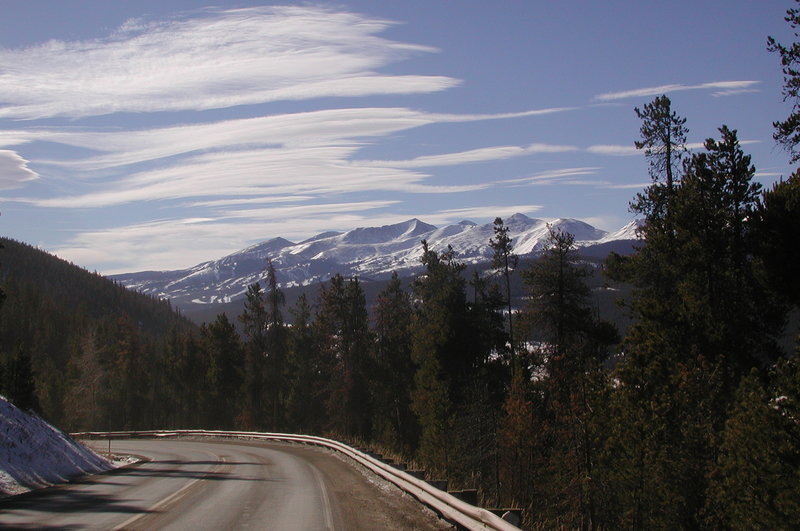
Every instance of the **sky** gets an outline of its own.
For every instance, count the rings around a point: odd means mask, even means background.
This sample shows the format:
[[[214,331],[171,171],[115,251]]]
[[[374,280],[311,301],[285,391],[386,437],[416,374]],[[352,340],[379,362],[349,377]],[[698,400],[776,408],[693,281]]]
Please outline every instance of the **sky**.
[[[783,18],[790,0],[675,0],[668,2],[566,0],[557,2],[526,0],[358,0],[335,2],[208,2],[188,0],[100,0],[94,1],[4,0],[0,20],[0,234],[35,246],[102,274],[185,268],[278,236],[297,242],[322,232],[396,223],[415,217],[439,227],[466,219],[482,224],[517,212],[542,219],[570,217],[613,232],[633,219],[628,202],[650,182],[645,157],[633,147],[641,124],[633,110],[666,93],[689,129],[688,143],[696,149],[724,124],[734,129],[757,170],[755,179],[766,187],[792,172],[788,155],[772,140],[772,122],[785,119],[791,108],[783,99],[779,56],[766,50],[767,35],[789,44],[796,38]]]

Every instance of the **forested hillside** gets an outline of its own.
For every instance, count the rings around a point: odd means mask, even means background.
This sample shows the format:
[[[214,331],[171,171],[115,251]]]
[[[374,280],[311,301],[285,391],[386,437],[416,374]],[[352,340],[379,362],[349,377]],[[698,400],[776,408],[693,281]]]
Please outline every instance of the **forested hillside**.
[[[126,377],[126,356],[148,366],[162,357],[169,333],[191,330],[194,325],[173,311],[169,303],[130,291],[97,274],[93,274],[23,243],[2,238],[0,253],[0,284],[5,296],[0,311],[0,349],[2,393],[21,407],[37,409],[50,421],[62,427],[89,426],[82,418],[88,416],[95,427],[111,426],[121,417],[108,397],[109,392],[120,388],[117,379]],[[157,383],[147,381],[136,391],[154,399]]]

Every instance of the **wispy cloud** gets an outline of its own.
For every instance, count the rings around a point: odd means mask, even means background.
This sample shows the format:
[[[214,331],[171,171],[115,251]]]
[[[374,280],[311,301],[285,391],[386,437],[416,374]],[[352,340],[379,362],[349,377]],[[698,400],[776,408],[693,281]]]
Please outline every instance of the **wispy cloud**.
[[[413,54],[437,52],[434,48],[396,42],[377,36],[393,23],[317,6],[267,6],[242,9],[207,9],[203,16],[185,17],[164,21],[134,21],[107,38],[87,41],[53,41],[23,49],[0,49],[0,101],[7,103],[0,110],[0,117],[28,119],[58,116],[80,117],[122,112],[143,112],[211,109],[284,100],[301,100],[310,98],[423,93],[444,90],[460,82],[446,76],[389,75],[379,72],[382,67]]]
[[[740,81],[725,81],[709,82],[695,85],[677,84],[671,84],[616,92],[612,92],[596,95],[593,99],[597,101],[610,101],[638,97],[647,97],[681,91],[694,90],[715,90],[713,96],[733,95],[731,94],[756,91],[753,87],[761,82],[746,79]]]
[[[628,146],[622,145],[593,145],[586,149],[587,152],[600,155],[619,156],[632,156],[641,154],[642,152],[632,145]]]
[[[618,184],[608,184],[602,187],[604,188],[611,189],[619,189],[623,190],[628,189],[642,189],[647,187],[651,185],[651,182],[642,182],[640,183]]]
[[[425,217],[425,221],[438,225],[442,225],[459,222],[463,220],[480,219],[492,219],[496,217],[500,217],[505,218],[517,213],[528,214],[532,214],[542,209],[542,205],[524,204],[517,205],[491,205],[453,209],[445,209]]]
[[[40,178],[37,173],[28,168],[28,161],[23,158],[15,151],[7,150],[0,150],[0,189],[11,189],[18,188],[24,185],[25,183]]]
[[[81,171],[84,176],[97,175],[103,179],[85,181],[80,185],[87,191],[64,196],[31,199],[30,203],[42,207],[73,208],[101,208],[143,201],[164,201],[178,199],[210,200],[214,196],[229,204],[234,200],[283,201],[286,196],[309,198],[350,192],[395,191],[410,193],[450,193],[482,190],[489,184],[434,185],[428,182],[430,175],[413,170],[430,166],[454,165],[534,154],[577,150],[573,147],[537,143],[526,146],[506,146],[482,148],[458,153],[421,157],[406,161],[372,161],[354,160],[365,140],[454,118],[400,108],[362,108],[329,110],[134,131],[89,131],[52,129],[38,132],[38,139],[102,153],[94,156],[44,161],[48,165]],[[468,120],[498,119],[497,115],[467,115]],[[132,171],[128,168],[158,162],[158,168]],[[502,114],[511,119],[526,113]]]
[[[379,166],[397,168],[418,168],[457,165],[480,162],[494,161],[540,153],[556,153],[570,151],[576,151],[577,147],[535,143],[527,146],[499,146],[482,148],[454,153],[423,156],[408,160],[383,160],[379,161],[367,160],[355,160],[352,165],[365,166]]]
[[[600,167],[576,167],[574,168],[565,168],[545,171],[537,173],[528,177],[505,180],[499,182],[499,184],[505,184],[517,186],[560,184],[587,184],[586,180],[575,180],[574,177],[596,174]],[[592,180],[589,184],[596,184]]]

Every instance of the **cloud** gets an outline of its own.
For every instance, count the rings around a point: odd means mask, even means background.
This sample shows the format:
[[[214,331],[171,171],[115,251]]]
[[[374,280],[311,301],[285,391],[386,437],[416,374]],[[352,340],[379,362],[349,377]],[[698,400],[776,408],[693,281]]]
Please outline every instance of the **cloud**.
[[[500,119],[518,118],[551,114],[571,111],[579,109],[578,107],[556,107],[511,113],[485,114],[432,114],[431,117],[438,122],[450,122],[452,123]]]
[[[70,208],[101,208],[143,201],[163,201],[179,199],[195,199],[198,205],[213,198],[226,202],[238,200],[267,202],[272,198],[285,203],[285,197],[303,196],[309,199],[326,194],[340,194],[349,192],[392,191],[411,193],[455,193],[486,189],[490,184],[435,185],[427,182],[432,176],[413,170],[417,168],[493,160],[544,152],[548,153],[577,150],[573,147],[534,143],[524,147],[512,146],[488,147],[458,153],[421,157],[407,161],[373,161],[353,160],[367,140],[453,118],[400,108],[363,108],[359,109],[336,109],[134,131],[86,131],[70,129],[38,131],[38,139],[101,153],[87,157],[46,161],[49,165],[62,167],[74,172],[79,171],[85,179],[74,188],[86,190],[67,196],[32,199],[27,202],[43,207]],[[466,115],[469,120],[498,119],[498,115]],[[528,113],[502,114],[514,118]]]
[[[579,176],[596,174],[600,167],[576,167],[574,168],[566,168],[551,170],[540,172],[528,177],[500,181],[499,184],[505,184],[517,186],[536,185],[563,184],[596,184],[598,182],[581,180],[579,181],[570,178]]]
[[[593,145],[586,149],[587,152],[600,155],[617,156],[629,156],[638,155],[643,152],[632,145],[628,146],[622,145]]]
[[[644,182],[640,183],[620,184],[610,184],[602,187],[608,189],[643,189],[651,185],[653,182]]]
[[[730,90],[725,90],[714,92],[711,95],[714,97],[721,97],[732,96],[741,94],[756,93],[761,92],[757,89],[732,89]]]
[[[367,107],[324,110],[204,123],[135,131],[84,131],[51,129],[37,132],[37,139],[95,151],[102,154],[75,160],[46,162],[87,172],[98,171],[206,150],[224,150],[234,148],[260,146],[265,148],[340,145],[361,145],[364,138],[382,137],[401,131],[438,123],[509,119],[557,112],[561,109],[545,109],[514,113],[474,115],[446,115],[417,111],[404,108],[373,108]],[[568,146],[551,146],[543,144],[533,144],[525,148],[503,148],[523,150],[530,152],[551,152],[574,149]],[[24,133],[9,132],[9,136],[22,137]],[[356,161],[368,165],[371,161]]]
[[[229,210],[221,213],[226,219],[239,218],[245,218],[251,220],[266,220],[279,221],[287,219],[294,219],[312,216],[317,217],[326,217],[331,214],[351,213],[388,207],[400,203],[395,200],[374,201],[322,204],[317,203],[306,205],[271,206],[267,208],[239,210]]]
[[[522,204],[522,205],[492,205],[441,210],[425,218],[425,221],[437,225],[444,225],[467,219],[488,219],[492,220],[497,217],[509,217],[516,213],[531,214],[542,209],[541,205]]]
[[[630,156],[643,155],[645,151],[638,149],[632,145],[628,146],[622,145],[594,145],[586,148],[587,152],[600,155],[617,156]],[[705,142],[695,142],[685,144],[686,150],[701,150],[705,148]],[[753,140],[743,140],[738,143],[743,146],[759,143],[761,141]]]
[[[408,160],[363,161],[359,160],[353,162],[354,165],[380,166],[396,168],[417,168],[458,165],[468,163],[483,162],[501,160],[538,153],[551,153],[571,151],[576,151],[577,147],[534,143],[528,146],[502,146],[482,148],[460,152],[436,155],[423,156]]]
[[[673,92],[691,90],[706,90],[721,89],[713,93],[714,96],[729,95],[736,93],[751,92],[758,90],[750,88],[760,83],[759,81],[745,80],[741,81],[725,81],[711,82],[694,85],[676,84],[672,84],[615,92],[605,93],[594,96],[593,100],[602,101],[611,101],[628,98],[657,96]]]
[[[243,9],[207,9],[202,16],[176,18],[162,22],[132,21],[107,38],[82,41],[53,41],[23,49],[0,49],[0,102],[0,117],[31,119],[59,116],[82,117],[121,112],[145,112],[211,109],[284,100],[300,100],[324,97],[350,97],[383,94],[413,94],[440,91],[459,84],[458,80],[446,76],[390,75],[380,73],[380,68],[414,54],[437,52],[434,48],[396,42],[377,36],[391,26],[391,22],[316,6],[268,6]]]
[[[15,151],[7,150],[0,150],[0,189],[13,189],[22,187],[27,182],[38,179],[39,175],[35,172],[27,167],[28,161],[23,158]]]

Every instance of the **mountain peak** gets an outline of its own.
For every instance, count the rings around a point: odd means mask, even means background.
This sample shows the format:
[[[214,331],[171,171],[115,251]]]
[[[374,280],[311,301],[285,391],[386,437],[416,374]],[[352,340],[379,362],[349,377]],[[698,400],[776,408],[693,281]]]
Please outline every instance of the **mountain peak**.
[[[357,228],[347,232],[342,235],[342,242],[350,244],[378,244],[402,238],[412,237],[428,233],[436,229],[436,227],[425,223],[416,218],[413,218],[400,223],[378,227]]]
[[[533,219],[521,213],[516,213],[505,220],[510,223],[513,222],[529,222]]]
[[[198,305],[232,301],[243,297],[249,285],[264,278],[265,260],[270,259],[275,265],[282,287],[300,286],[326,281],[335,274],[365,277],[379,280],[397,272],[402,275],[411,275],[420,269],[421,240],[426,239],[434,250],[452,247],[461,263],[475,264],[487,261],[492,256],[489,244],[493,231],[492,222],[478,225],[468,220],[438,228],[414,217],[403,222],[375,227],[363,227],[344,232],[325,232],[295,245],[284,238],[274,238],[218,260],[207,262],[186,270],[163,273],[135,273],[113,276],[115,280],[149,294],[170,298],[176,306],[187,308]],[[518,213],[508,217],[509,236],[513,237],[515,252],[521,255],[539,252],[548,235],[547,222]],[[630,233],[630,229],[608,234],[581,221],[569,218],[549,220],[550,225],[573,234],[578,247],[609,241]]]

